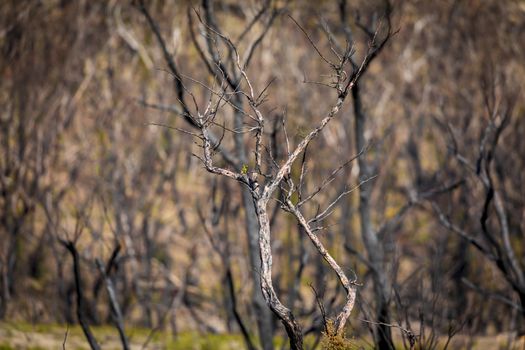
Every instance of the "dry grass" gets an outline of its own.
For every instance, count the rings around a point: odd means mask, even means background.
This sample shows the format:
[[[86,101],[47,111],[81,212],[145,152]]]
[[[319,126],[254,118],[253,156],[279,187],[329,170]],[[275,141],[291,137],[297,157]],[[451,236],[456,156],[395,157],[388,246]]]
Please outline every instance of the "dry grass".
[[[54,324],[35,324],[3,322],[0,325],[0,350],[19,350],[62,349],[67,326]],[[158,332],[146,348],[151,350],[160,349],[205,350],[212,349],[217,350],[244,349],[244,344],[240,336],[227,334],[211,335],[203,335],[192,332],[182,333],[176,340],[168,333]],[[505,333],[492,336],[477,336],[473,338],[460,334],[453,338],[447,349],[451,350],[461,350],[465,349],[480,350],[525,350],[525,337],[517,337],[512,334]],[[323,333],[320,349],[327,350],[371,350],[370,339],[351,339],[333,333],[333,326],[329,325],[328,331]],[[103,349],[122,349],[115,328],[105,326],[92,328],[100,344]],[[90,349],[81,330],[78,326],[70,326],[66,342],[66,349],[75,350]],[[132,349],[141,349],[149,333],[147,329],[134,328],[127,331],[129,336]],[[442,349],[447,337],[442,337],[436,349]],[[401,340],[394,337],[399,349],[403,349]],[[417,343],[415,349],[422,349]]]

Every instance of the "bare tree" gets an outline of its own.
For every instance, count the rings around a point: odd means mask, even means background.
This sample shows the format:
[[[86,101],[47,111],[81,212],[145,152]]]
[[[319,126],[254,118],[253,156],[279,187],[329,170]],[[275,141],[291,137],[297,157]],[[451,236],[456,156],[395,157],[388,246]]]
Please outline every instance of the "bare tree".
[[[469,220],[478,221],[477,229],[466,229],[457,224],[446,209],[437,202],[432,201],[432,207],[442,225],[447,229],[468,242],[496,267],[519,299],[519,305],[499,293],[488,292],[481,288],[481,292],[486,295],[490,295],[519,310],[525,318],[525,276],[523,262],[516,250],[513,240],[523,240],[523,233],[519,225],[513,224],[505,199],[509,196],[506,184],[512,173],[510,168],[508,173],[502,170],[502,159],[507,154],[512,156],[513,150],[504,148],[502,140],[504,133],[508,130],[508,139],[516,141],[516,136],[509,126],[517,124],[514,108],[517,100],[517,95],[508,92],[508,86],[504,76],[493,70],[494,80],[485,80],[482,84],[485,112],[488,117],[486,124],[481,130],[476,149],[475,159],[471,159],[459,138],[466,135],[457,135],[457,131],[453,124],[449,123],[442,124],[443,131],[447,133],[450,141],[449,148],[454,161],[462,170],[460,174],[467,180],[465,184],[461,189],[468,192],[467,198],[471,204],[478,192],[468,188],[472,186],[482,185],[482,205],[477,212],[469,211]],[[479,292],[480,288],[467,280],[466,284]]]
[[[239,90],[242,77],[235,67],[235,62],[231,48],[229,48],[229,55],[225,58],[219,56],[216,44],[216,37],[220,34],[212,2],[208,0],[202,0],[202,7],[206,23],[203,29],[206,33],[205,48],[204,50],[198,42],[193,27],[193,18],[190,7],[188,11],[188,16],[193,42],[202,60],[212,76],[222,75],[227,84],[221,86],[222,90],[231,89],[233,98],[231,102],[234,107],[234,128],[240,130],[243,126],[245,117],[242,111],[244,102]],[[273,330],[271,314],[265,305],[258,274],[261,268],[259,259],[258,230],[257,215],[253,206],[250,191],[245,187],[241,187],[243,204],[245,212],[245,222],[248,239],[250,263],[253,285],[252,303],[254,307],[258,326],[260,340],[264,350],[273,350]],[[185,121],[194,128],[199,129],[199,124],[192,119],[187,100],[187,92],[183,84],[183,78],[176,63],[169,51],[157,24],[150,14],[143,1],[139,1],[139,6],[156,38],[162,50],[164,58],[174,79],[176,95],[181,109],[167,108],[171,111],[182,115]],[[242,64],[243,68],[247,67],[254,56],[254,52],[259,46],[279,13],[279,9],[271,8],[271,1],[264,1],[261,7],[239,36],[235,42],[246,41],[248,35],[257,23],[262,23],[262,29],[248,45],[248,49]],[[208,138],[227,163],[238,171],[242,170],[243,166],[248,163],[247,158],[248,154],[245,144],[243,133],[235,133],[233,139],[235,143],[235,152],[231,152],[221,145],[220,140],[213,132],[208,132]],[[145,103],[145,105],[156,108],[165,109],[167,107],[154,104]]]
[[[320,123],[315,127],[291,150],[289,140],[286,139],[287,156],[282,164],[277,164],[270,155],[265,157],[266,142],[264,129],[267,118],[260,108],[265,99],[265,88],[257,92],[246,72],[246,63],[242,60],[235,44],[225,35],[216,30],[216,26],[198,17],[209,32],[226,44],[233,58],[235,73],[239,77],[234,90],[229,91],[224,87],[230,84],[228,76],[224,69],[214,70],[218,91],[201,83],[210,95],[207,105],[200,107],[195,101],[194,112],[187,108],[181,115],[197,128],[197,133],[176,127],[175,129],[193,136],[200,141],[201,155],[196,155],[202,162],[207,171],[213,174],[227,177],[240,183],[249,192],[258,223],[258,241],[260,252],[260,282],[263,295],[268,306],[284,325],[289,338],[291,349],[303,349],[302,328],[293,312],[282,303],[275,290],[272,279],[272,261],[270,221],[268,209],[270,200],[277,200],[283,209],[293,215],[318,252],[336,274],[347,295],[344,303],[334,320],[333,333],[343,337],[346,322],[354,306],[356,295],[356,283],[348,278],[343,270],[326,249],[316,233],[324,228],[319,224],[333,212],[333,208],[339,200],[353,191],[355,187],[341,193],[323,210],[318,211],[312,218],[307,219],[303,213],[303,206],[324,189],[324,185],[303,198],[302,193],[306,172],[303,166],[297,185],[290,174],[292,166],[306,150],[309,145],[338,113],[376,51],[375,35],[371,38],[368,51],[360,65],[351,65],[352,47],[348,41],[343,52],[339,52],[333,47],[337,60],[331,63],[313,43],[308,35],[307,38],[321,58],[332,68],[332,81],[328,84],[336,93],[336,99]],[[232,130],[221,126],[220,115],[224,106],[232,106],[248,123],[248,131],[253,133],[253,169],[245,162],[240,170],[218,166],[214,160],[214,155],[219,146],[211,136],[214,128],[222,129],[223,134],[229,133],[235,138],[243,135],[243,125]],[[237,102],[240,97],[246,101],[250,110],[242,109]],[[281,194],[278,199],[274,195],[279,188]],[[299,202],[292,199],[294,195],[299,195]],[[371,179],[362,179],[363,184]],[[220,67],[218,58],[215,62]]]
[[[73,262],[72,267],[75,282],[76,300],[76,312],[78,321],[92,350],[99,350],[100,346],[92,332],[86,316],[86,301],[84,296],[79,253],[76,247],[76,242],[81,235],[85,227],[85,223],[86,217],[82,214],[79,213],[77,217],[73,234],[74,238],[66,240],[59,238],[60,243],[68,250],[72,257]]]
[[[372,217],[372,196],[373,182],[368,182],[359,188],[359,218],[361,234],[367,256],[367,265],[370,269],[372,277],[375,303],[374,338],[377,349],[387,350],[395,348],[392,341],[389,309],[393,276],[389,276],[388,259],[383,240],[384,233],[374,228]],[[358,81],[352,88],[354,123],[354,130],[355,148],[360,151],[369,146],[365,136],[367,130],[367,121],[369,117],[365,111],[362,99],[362,88]],[[377,57],[385,46],[392,33],[391,14],[392,10],[390,3],[385,0],[385,12],[380,21],[385,21],[386,34],[374,47],[370,57],[370,61]],[[358,160],[359,169],[358,178],[362,181],[371,177],[377,170],[369,157],[365,152]],[[347,0],[340,0],[339,5],[340,18],[347,40],[351,40],[353,35],[348,18]],[[381,23],[367,25],[357,18],[357,26],[371,41],[377,36]],[[352,60],[352,65],[357,66],[356,62]],[[366,74],[366,70],[361,73]],[[400,212],[401,216],[405,212]]]
[[[112,317],[119,334],[123,350],[129,350],[129,341],[125,333],[124,326],[124,322],[120,306],[117,297],[116,291],[112,280],[110,274],[112,270],[121,248],[120,244],[117,241],[117,243],[106,266],[105,267],[101,259],[96,259],[95,263],[96,263],[98,269],[104,280],[108,294]]]

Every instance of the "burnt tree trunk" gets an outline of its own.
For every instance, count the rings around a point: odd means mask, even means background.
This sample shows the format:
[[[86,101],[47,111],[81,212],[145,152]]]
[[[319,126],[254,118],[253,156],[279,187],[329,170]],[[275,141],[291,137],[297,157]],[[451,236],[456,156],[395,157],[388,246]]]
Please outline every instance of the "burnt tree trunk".
[[[90,328],[85,313],[84,315],[85,301],[83,296],[82,287],[82,283],[80,269],[80,258],[77,250],[73,242],[69,241],[61,241],[61,242],[71,254],[73,259],[73,271],[75,282],[75,286],[77,297],[77,309],[76,311],[79,322],[89,344],[92,350],[100,350],[100,347]]]
[[[374,295],[376,308],[374,321],[380,323],[374,330],[374,341],[379,350],[387,350],[394,349],[390,327],[384,324],[390,324],[389,301],[390,288],[385,269],[385,254],[383,245],[373,227],[371,213],[371,202],[372,182],[366,182],[359,189],[359,213],[361,233],[363,241],[371,268]],[[352,90],[354,114],[355,116],[355,139],[357,151],[363,150],[366,146],[365,134],[366,118],[361,101],[359,85],[355,84]],[[364,154],[358,158],[359,170],[359,181],[362,182],[372,177],[372,167],[367,160],[367,155]]]

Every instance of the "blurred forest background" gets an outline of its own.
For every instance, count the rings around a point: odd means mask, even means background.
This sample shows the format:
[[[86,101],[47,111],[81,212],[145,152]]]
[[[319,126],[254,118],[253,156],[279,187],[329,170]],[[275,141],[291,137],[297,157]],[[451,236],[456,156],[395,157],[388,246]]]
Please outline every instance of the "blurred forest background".
[[[267,149],[277,164],[326,116],[337,96],[329,85],[333,77],[325,58],[335,59],[345,40],[354,42],[352,60],[358,67],[368,51],[373,54],[339,113],[308,146],[307,155],[293,164],[290,177],[302,183],[307,194],[323,188],[304,211],[315,217],[337,198],[316,234],[350,278],[357,277],[357,300],[345,331],[354,348],[456,349],[516,349],[524,346],[525,305],[525,2],[516,0],[456,0],[434,1],[401,0],[245,1],[222,0],[186,1],[6,1],[0,3],[0,348],[61,348],[64,338],[70,348],[88,348],[88,343],[76,324],[80,324],[92,346],[105,348],[278,349],[289,347],[286,330],[265,303],[259,279],[260,259],[253,205],[246,188],[230,179],[208,173],[198,157],[203,152],[184,109],[207,103],[220,67],[240,76],[229,46],[219,32],[235,42],[254,89],[266,97],[260,108],[266,119],[263,132],[268,139]],[[281,301],[291,309],[302,326],[306,348],[332,348],[320,338],[326,330],[322,312],[331,318],[344,302],[345,292],[294,218],[272,199],[269,203],[274,288]],[[215,137],[223,139],[214,161],[245,174],[252,169],[253,132],[233,104],[221,110],[224,126],[215,126]],[[299,178],[306,166],[308,176],[304,183]]]

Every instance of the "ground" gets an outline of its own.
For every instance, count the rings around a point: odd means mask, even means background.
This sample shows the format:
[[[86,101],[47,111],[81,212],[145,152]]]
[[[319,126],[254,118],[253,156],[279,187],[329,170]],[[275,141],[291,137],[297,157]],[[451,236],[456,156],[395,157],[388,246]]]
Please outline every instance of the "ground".
[[[80,327],[76,325],[71,327],[55,324],[42,324],[34,325],[22,323],[0,322],[0,350],[34,350],[53,349],[90,350]],[[170,334],[162,332],[155,333],[145,348],[144,344],[150,334],[150,330],[135,328],[127,331],[129,336],[132,349],[143,349],[214,350],[245,349],[241,336],[225,334],[205,335],[189,332],[185,332],[174,339]],[[478,336],[471,339],[464,335],[457,335],[447,348],[451,350],[468,349],[471,342],[471,349],[488,350],[510,349],[515,350],[525,350],[525,337],[515,340],[508,347],[509,339],[516,338],[504,333],[496,336]],[[103,350],[122,349],[115,328],[106,327],[93,327],[93,331]],[[354,340],[355,349],[370,349],[369,341],[361,340]],[[442,349],[446,339],[442,339],[436,349]],[[281,339],[276,339],[276,343],[282,343]],[[312,339],[308,339],[306,343],[311,343]],[[275,348],[281,348],[280,344]],[[399,344],[401,350],[403,345]]]

